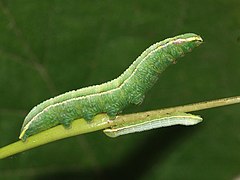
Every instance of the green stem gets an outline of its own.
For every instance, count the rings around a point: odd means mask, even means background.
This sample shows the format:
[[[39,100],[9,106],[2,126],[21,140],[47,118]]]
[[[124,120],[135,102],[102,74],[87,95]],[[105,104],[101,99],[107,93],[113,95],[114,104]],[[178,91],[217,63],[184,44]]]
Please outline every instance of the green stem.
[[[124,115],[120,115],[114,120],[110,120],[106,114],[99,114],[90,122],[85,121],[84,119],[80,119],[73,121],[71,129],[65,129],[61,124],[55,127],[42,132],[32,136],[27,139],[26,142],[19,141],[0,148],[0,160],[7,157],[27,150],[45,144],[58,140],[73,136],[91,132],[103,129],[114,126],[136,121],[143,120],[143,121],[152,117],[153,119],[157,115],[162,115],[167,113],[178,112],[188,112],[201,110],[211,108],[233,104],[240,103],[240,95],[235,97],[226,98],[210,101],[197,103],[188,105],[173,107],[157,110],[150,111],[131,114]]]

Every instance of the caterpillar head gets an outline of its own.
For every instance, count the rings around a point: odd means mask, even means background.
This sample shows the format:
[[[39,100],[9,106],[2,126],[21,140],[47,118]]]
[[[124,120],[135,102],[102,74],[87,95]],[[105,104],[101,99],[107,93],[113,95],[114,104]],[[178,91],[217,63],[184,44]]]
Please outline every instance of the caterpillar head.
[[[168,41],[166,44],[167,47],[168,45],[169,54],[170,54],[175,58],[182,56],[187,53],[193,51],[191,50],[203,43],[203,39],[198,35],[193,33],[187,33],[185,34],[184,34],[177,36],[173,38],[167,39]]]

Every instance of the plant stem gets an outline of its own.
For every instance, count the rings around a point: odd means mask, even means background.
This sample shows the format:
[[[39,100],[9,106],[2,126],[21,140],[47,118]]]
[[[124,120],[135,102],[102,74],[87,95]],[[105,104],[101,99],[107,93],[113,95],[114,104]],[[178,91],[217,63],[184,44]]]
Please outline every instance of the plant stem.
[[[45,144],[58,140],[73,136],[91,132],[103,129],[114,126],[136,121],[143,120],[143,121],[150,118],[154,119],[154,117],[168,113],[177,112],[189,112],[201,110],[206,109],[233,104],[240,103],[240,96],[235,97],[225,98],[221,99],[204,102],[197,103],[188,105],[173,107],[162,109],[150,111],[131,114],[124,115],[120,115],[114,120],[109,120],[109,117],[105,114],[99,114],[90,122],[85,121],[84,119],[79,119],[72,122],[72,128],[66,129],[61,125],[52,128],[32,136],[27,139],[26,142],[19,141],[0,148],[0,160],[7,157],[27,150]]]

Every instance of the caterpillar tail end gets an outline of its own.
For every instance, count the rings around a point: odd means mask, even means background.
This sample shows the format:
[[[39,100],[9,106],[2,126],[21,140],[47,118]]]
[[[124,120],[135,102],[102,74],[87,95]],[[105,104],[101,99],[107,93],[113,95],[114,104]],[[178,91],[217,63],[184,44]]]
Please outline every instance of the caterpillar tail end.
[[[20,134],[19,139],[23,141],[24,142],[25,142],[27,138],[26,131],[27,129],[24,128]]]

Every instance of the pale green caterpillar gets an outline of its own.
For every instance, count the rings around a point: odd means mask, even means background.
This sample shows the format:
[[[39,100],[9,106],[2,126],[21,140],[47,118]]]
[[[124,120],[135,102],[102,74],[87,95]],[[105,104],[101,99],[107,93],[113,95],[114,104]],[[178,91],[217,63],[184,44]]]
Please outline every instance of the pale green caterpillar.
[[[176,113],[171,113],[163,115],[157,117],[153,117],[150,119],[142,121],[134,121],[134,123],[122,124],[119,126],[114,127],[110,129],[106,129],[103,131],[107,136],[112,137],[117,137],[123,135],[132,133],[145,131],[162,127],[166,127],[176,125],[186,125],[184,126],[194,125],[202,121],[202,117],[194,115],[188,113],[174,112]]]
[[[124,108],[130,104],[139,104],[143,101],[145,92],[150,89],[158,79],[160,73],[161,73],[171,64],[175,63],[177,58],[181,57],[186,53],[190,52],[194,48],[200,45],[203,41],[201,37],[192,33],[187,33],[182,35],[176,36],[154,44],[144,51],[132,64],[126,71],[117,78],[106,83],[68,92],[45,101],[33,108],[26,117],[23,123],[19,138],[25,141],[30,136],[60,124],[67,128],[70,127],[72,121],[81,118],[88,120],[91,120],[96,114],[103,113],[107,113],[112,119],[124,109]]]

